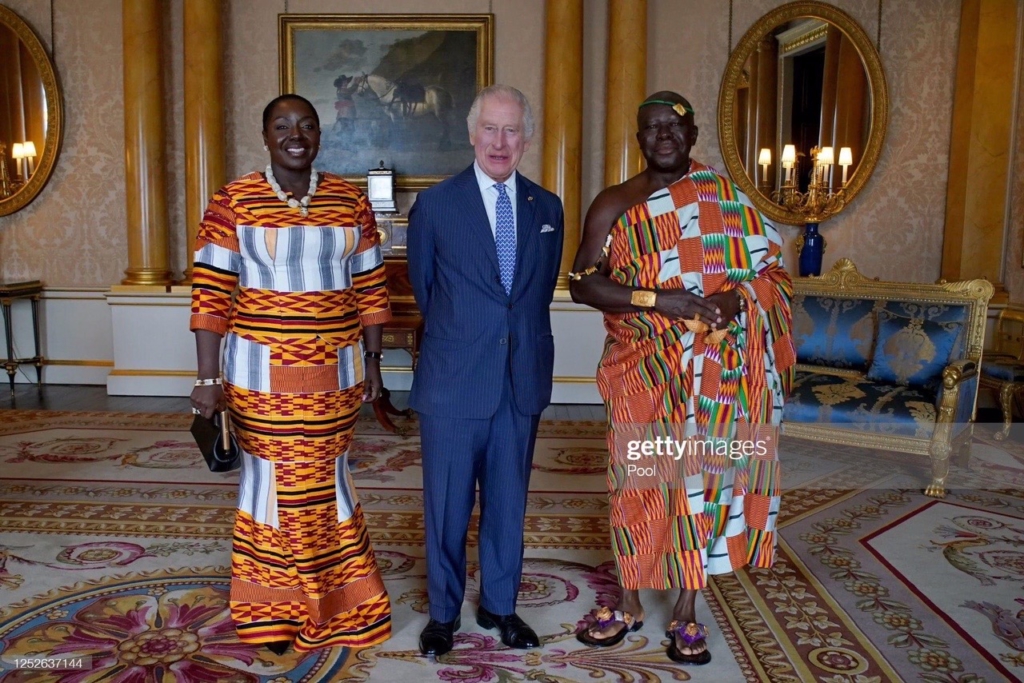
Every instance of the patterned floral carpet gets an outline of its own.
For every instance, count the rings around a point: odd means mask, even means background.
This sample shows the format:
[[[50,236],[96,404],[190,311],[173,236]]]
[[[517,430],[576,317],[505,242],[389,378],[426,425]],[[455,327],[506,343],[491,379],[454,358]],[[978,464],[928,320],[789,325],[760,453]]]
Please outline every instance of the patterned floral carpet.
[[[926,463],[916,458],[783,439],[785,482],[776,567],[717,578],[698,600],[698,616],[710,626],[711,664],[700,668],[680,668],[664,655],[671,596],[645,592],[646,626],[614,648],[588,649],[574,639],[577,621],[595,605],[612,603],[617,589],[608,544],[603,423],[546,421],[541,426],[526,523],[527,547],[519,612],[540,633],[544,647],[527,653],[509,650],[475,623],[475,554],[456,649],[435,663],[419,655],[415,641],[427,620],[418,438],[388,435],[371,420],[360,421],[353,470],[393,605],[394,636],[381,648],[277,656],[237,641],[226,610],[230,537],[238,473],[210,474],[187,433],[190,415],[5,411],[0,429],[0,681],[239,682],[440,680],[479,683],[514,681],[819,681],[823,683],[880,683],[897,680],[962,683],[1021,679],[1024,669],[1024,445],[994,441],[989,427],[980,425],[970,470],[953,469],[950,496],[940,501],[921,495]],[[92,658],[86,671],[17,670],[14,658],[34,654]]]

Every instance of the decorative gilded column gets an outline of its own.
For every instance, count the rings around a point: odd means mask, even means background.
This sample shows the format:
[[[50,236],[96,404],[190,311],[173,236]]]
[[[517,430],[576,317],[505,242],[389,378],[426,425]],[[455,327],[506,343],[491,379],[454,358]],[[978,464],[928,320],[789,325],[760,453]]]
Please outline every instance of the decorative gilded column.
[[[187,237],[186,246],[188,268],[185,274],[186,281],[191,281],[193,250],[199,225],[209,199],[225,182],[225,140],[223,82],[222,78],[223,46],[221,26],[222,0],[184,0],[184,70],[185,160],[186,208],[185,217]]]
[[[168,225],[166,199],[164,126],[163,121],[163,75],[161,65],[161,52],[163,36],[161,21],[162,3],[158,0],[122,0],[126,194],[127,214],[127,234],[129,265],[122,285],[166,285],[171,283],[172,276],[168,266]]]
[[[962,0],[951,136],[941,277],[952,280],[984,277],[996,285],[996,294],[991,303],[1005,302],[1008,298],[1001,283],[1002,275],[1004,235],[1007,225],[1008,176],[1010,172],[1015,80],[1014,70],[1007,67],[1008,55],[1016,55],[1018,2],[1014,0]]]
[[[558,289],[568,289],[567,274],[571,268],[580,241],[582,161],[583,23],[583,0],[546,0],[545,83],[544,104],[543,186],[561,197],[564,208],[564,241]]]
[[[641,171],[644,163],[635,139],[637,108],[647,95],[647,0],[609,0],[609,26],[605,139],[605,185],[610,186],[624,181]]]

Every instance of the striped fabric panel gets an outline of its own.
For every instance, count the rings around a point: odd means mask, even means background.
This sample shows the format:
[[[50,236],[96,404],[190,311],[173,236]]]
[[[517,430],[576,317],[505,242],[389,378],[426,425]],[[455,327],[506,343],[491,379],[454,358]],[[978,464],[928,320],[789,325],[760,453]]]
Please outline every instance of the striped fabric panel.
[[[225,338],[224,363],[224,378],[228,383],[250,391],[265,392],[270,392],[270,354],[271,350],[269,346],[253,342],[234,333],[228,333]]]
[[[194,263],[207,266],[212,270],[226,273],[237,274],[241,267],[241,256],[239,252],[214,243],[208,243],[194,253]]]
[[[338,389],[348,389],[361,384],[364,380],[363,344],[361,340],[356,344],[347,346],[338,349]]]
[[[383,257],[379,245],[375,245],[370,248],[353,255],[351,262],[351,271],[355,274],[363,274],[374,270],[383,264]]]
[[[680,239],[686,239],[699,238],[701,235],[699,220],[699,204],[695,202],[694,203],[685,205],[677,209],[676,213],[678,222],[680,226]]]
[[[657,278],[658,284],[664,289],[673,289],[678,288],[678,284],[675,286],[666,286],[667,282],[681,277],[681,270],[678,246],[673,246],[671,249],[660,251],[659,255],[660,269]]]
[[[351,518],[356,506],[356,495],[349,468],[348,451],[337,458],[335,468],[336,473],[335,482],[335,487],[337,510],[337,522],[343,522]]]
[[[273,227],[301,227],[329,225],[350,227],[364,225],[371,213],[369,203],[363,192],[353,185],[331,173],[321,173],[316,193],[309,207],[309,215],[304,218],[298,210],[289,207],[277,197],[261,173],[251,173],[229,184],[226,188],[233,200],[232,207],[237,217],[237,224]]]
[[[238,509],[252,517],[255,522],[279,529],[274,463],[254,456],[243,450],[240,477]]]
[[[359,228],[339,226],[272,228],[239,225],[237,229],[243,264],[240,285],[247,288],[285,292],[331,291],[349,289],[352,285],[351,271],[366,258],[362,255],[354,255],[360,234]],[[269,232],[274,232],[275,247],[273,255],[268,246]]]
[[[334,365],[318,364],[311,362],[282,365],[276,365],[272,363],[270,367],[270,393],[279,394],[307,394],[312,393],[335,392],[339,390],[337,370]]]
[[[776,543],[775,532],[771,531],[763,531],[758,529],[750,528],[748,531],[748,541],[747,545],[748,555],[747,564],[752,567],[757,568],[771,568],[774,561]]]

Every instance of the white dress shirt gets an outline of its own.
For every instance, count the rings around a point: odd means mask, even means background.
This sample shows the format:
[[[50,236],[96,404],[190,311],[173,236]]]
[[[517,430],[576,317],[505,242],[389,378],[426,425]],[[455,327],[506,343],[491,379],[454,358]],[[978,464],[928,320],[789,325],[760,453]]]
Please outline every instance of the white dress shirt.
[[[496,205],[499,194],[495,180],[491,178],[483,171],[478,162],[474,161],[474,168],[492,233],[496,239]],[[516,188],[518,171],[515,171],[505,182],[506,193],[511,203],[514,223],[517,227],[517,213]],[[515,238],[517,242],[517,229]]]

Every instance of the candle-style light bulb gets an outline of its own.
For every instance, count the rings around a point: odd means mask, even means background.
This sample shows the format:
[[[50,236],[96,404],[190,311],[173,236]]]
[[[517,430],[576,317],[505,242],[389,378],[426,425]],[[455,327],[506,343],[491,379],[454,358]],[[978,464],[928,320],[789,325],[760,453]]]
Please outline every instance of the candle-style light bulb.
[[[839,160],[839,164],[842,168],[842,181],[844,188],[847,183],[847,177],[848,167],[852,165],[852,149],[849,147],[842,147],[840,151]]]
[[[834,163],[834,151],[833,147],[827,146],[821,148],[818,156],[818,160],[821,165],[821,182],[823,186],[831,187],[831,168]]]
[[[793,169],[796,159],[795,145],[788,144],[784,146],[781,162],[785,171],[785,179],[787,183],[791,182]]]
[[[14,143],[12,147],[12,157],[16,162],[16,171],[20,174],[27,178],[27,173],[23,171],[23,165],[22,163],[26,156],[26,155],[23,143]]]
[[[762,166],[763,172],[763,182],[768,183],[768,168],[771,163],[771,150],[768,148],[762,148],[760,151],[758,164]]]

